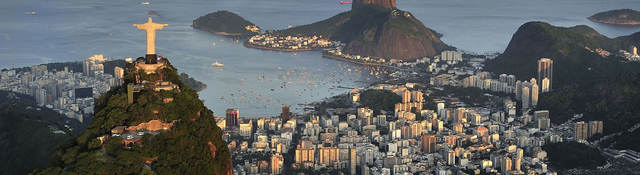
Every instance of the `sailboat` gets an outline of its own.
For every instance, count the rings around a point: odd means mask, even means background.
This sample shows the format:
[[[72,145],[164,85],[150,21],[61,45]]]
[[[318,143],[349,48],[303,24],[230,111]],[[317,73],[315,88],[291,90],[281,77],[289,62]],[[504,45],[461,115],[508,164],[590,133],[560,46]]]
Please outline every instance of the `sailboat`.
[[[224,64],[218,62],[218,61],[214,61],[216,62],[212,63],[212,66],[215,67],[224,67]]]

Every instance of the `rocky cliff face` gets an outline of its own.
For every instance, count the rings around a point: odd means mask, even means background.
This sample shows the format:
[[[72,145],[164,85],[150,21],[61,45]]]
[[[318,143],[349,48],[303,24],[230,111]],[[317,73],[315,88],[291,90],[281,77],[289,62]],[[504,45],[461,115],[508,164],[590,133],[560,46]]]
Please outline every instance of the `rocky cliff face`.
[[[436,33],[424,26],[419,20],[415,19],[411,13],[398,10],[394,10],[390,12],[379,12],[376,18],[370,19],[368,14],[355,14],[351,20],[354,27],[360,23],[364,23],[360,29],[354,31],[344,30],[340,31],[348,34],[337,34],[335,37],[347,42],[347,46],[344,48],[344,52],[366,56],[385,58],[408,59],[424,57],[431,57],[437,55],[440,51],[451,48],[440,40]],[[359,10],[351,13],[362,13]]]
[[[395,9],[396,7],[396,0],[353,0],[352,6],[352,10],[353,9],[369,5],[372,5],[384,8],[385,9]]]

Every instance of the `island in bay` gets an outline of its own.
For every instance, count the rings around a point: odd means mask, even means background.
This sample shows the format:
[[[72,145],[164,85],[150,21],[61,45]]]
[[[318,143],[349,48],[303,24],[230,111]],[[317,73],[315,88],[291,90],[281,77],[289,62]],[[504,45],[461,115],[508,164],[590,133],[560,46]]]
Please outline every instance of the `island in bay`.
[[[638,11],[631,9],[618,9],[616,10],[612,10],[599,13],[596,14],[587,18],[591,20],[591,21],[608,24],[623,25],[640,25],[640,11]]]
[[[254,24],[250,22],[238,15],[234,13],[225,10],[211,13],[200,17],[193,21],[192,26],[197,29],[220,35],[229,36],[248,36],[257,34],[261,32],[261,29]]]

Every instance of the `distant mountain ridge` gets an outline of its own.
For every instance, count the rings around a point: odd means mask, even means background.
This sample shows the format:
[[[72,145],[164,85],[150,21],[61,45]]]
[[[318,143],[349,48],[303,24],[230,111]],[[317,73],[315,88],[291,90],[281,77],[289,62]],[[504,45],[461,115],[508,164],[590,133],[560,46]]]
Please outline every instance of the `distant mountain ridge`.
[[[615,10],[612,10],[598,13],[593,15],[587,18],[595,22],[603,23],[607,24],[626,25],[640,25],[640,11],[638,11],[630,9],[619,9]]]
[[[353,0],[352,5],[352,9],[355,9],[361,7],[365,7],[371,5],[376,6],[380,8],[389,9],[396,9],[396,0]]]
[[[529,22],[524,24],[516,31],[504,52],[495,59],[487,61],[485,69],[495,73],[500,73],[515,74],[520,80],[528,79],[536,76],[537,60],[543,57],[552,58],[554,62],[554,78],[553,80],[554,88],[575,83],[582,83],[613,76],[621,72],[629,71],[634,72],[640,70],[640,68],[637,63],[628,63],[617,57],[611,56],[619,50],[626,50],[633,45],[640,45],[640,32],[627,36],[623,36],[615,38],[609,38],[599,33],[590,27],[583,25],[571,27],[558,27],[542,22]],[[599,49],[610,52],[610,56],[604,55],[594,52]]]

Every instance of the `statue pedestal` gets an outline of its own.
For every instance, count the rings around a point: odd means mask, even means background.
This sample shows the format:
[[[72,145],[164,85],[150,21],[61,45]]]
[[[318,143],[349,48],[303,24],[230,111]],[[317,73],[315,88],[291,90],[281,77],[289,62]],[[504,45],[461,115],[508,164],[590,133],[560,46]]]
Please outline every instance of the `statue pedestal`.
[[[161,69],[166,68],[166,62],[162,61],[154,61],[154,63],[149,63],[149,55],[147,55],[145,63],[142,63],[142,61],[136,62],[135,66],[136,70],[136,71],[141,70],[143,70],[145,74],[154,74],[158,73],[157,71]],[[158,60],[154,58],[153,60]],[[152,55],[155,56],[155,55],[156,54]]]
[[[157,55],[155,54],[146,54],[145,57],[145,64],[156,64],[157,62]]]

